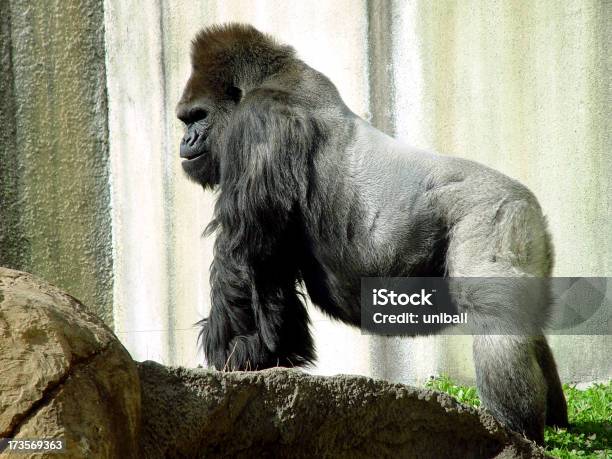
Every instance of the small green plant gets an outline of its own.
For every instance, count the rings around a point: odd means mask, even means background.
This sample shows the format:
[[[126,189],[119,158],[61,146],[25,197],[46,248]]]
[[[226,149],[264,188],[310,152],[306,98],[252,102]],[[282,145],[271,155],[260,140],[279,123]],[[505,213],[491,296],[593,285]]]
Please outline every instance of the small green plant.
[[[568,412],[570,423],[570,429],[560,429],[547,427],[545,431],[545,446],[548,453],[553,456],[563,459],[595,459],[612,458],[612,381],[602,384],[595,384],[584,390],[579,390],[575,386],[563,385],[565,395],[568,405]],[[447,393],[460,402],[475,407],[481,406],[475,387],[458,385],[445,376],[430,379],[425,387]]]
[[[478,407],[480,406],[480,402],[476,388],[474,387],[458,385],[452,381],[449,377],[443,375],[439,377],[430,379],[426,384],[426,387],[432,389],[449,394],[458,401],[467,405]]]

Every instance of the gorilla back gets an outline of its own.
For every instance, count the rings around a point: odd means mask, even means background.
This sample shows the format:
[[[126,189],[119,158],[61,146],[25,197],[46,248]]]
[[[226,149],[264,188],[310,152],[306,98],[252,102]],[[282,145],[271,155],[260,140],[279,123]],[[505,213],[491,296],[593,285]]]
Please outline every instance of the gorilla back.
[[[214,219],[207,231],[216,233],[214,259],[211,269],[211,312],[203,322],[201,336],[207,361],[218,369],[261,369],[275,365],[289,366],[310,364],[315,357],[307,313],[296,287],[303,282],[313,303],[333,317],[357,326],[360,321],[360,281],[362,277],[409,276],[547,277],[552,269],[552,250],[544,219],[535,197],[521,184],[481,164],[414,149],[378,131],[349,110],[331,81],[296,58],[294,50],[248,26],[233,24],[204,29],[194,39],[191,53],[192,71],[177,108],[177,115],[187,126],[180,150],[186,174],[205,188],[218,188]],[[485,283],[480,287],[456,298],[470,297],[470,303],[458,301],[459,307],[476,315],[480,326],[499,321],[499,310],[509,311],[528,326],[530,333],[474,336],[474,356],[479,392],[486,408],[509,426],[542,443],[544,423],[567,425],[566,407],[554,360],[541,330],[550,306],[547,289],[510,293]]]

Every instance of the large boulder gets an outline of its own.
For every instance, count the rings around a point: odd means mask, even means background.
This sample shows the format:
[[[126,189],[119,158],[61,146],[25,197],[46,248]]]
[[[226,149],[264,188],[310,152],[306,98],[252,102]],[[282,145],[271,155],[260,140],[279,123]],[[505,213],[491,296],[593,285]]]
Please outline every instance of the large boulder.
[[[320,377],[289,369],[275,369],[256,372],[223,373],[215,371],[165,367],[153,362],[139,363],[143,402],[143,420],[141,443],[143,456],[150,459],[168,457],[267,457],[368,458],[372,457],[415,458],[537,458],[546,457],[542,450],[519,435],[504,428],[490,415],[457,403],[445,394],[356,376]]]
[[[64,438],[68,449],[61,457],[100,457],[138,457],[138,432],[140,424],[140,385],[135,364],[109,328],[72,297],[26,273],[0,268],[0,438],[33,439]]]

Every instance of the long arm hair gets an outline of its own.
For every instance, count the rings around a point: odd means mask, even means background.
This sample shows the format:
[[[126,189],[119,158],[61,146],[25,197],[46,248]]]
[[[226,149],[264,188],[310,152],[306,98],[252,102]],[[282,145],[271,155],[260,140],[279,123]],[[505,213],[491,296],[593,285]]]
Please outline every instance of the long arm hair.
[[[232,116],[223,144],[220,191],[215,208],[215,217],[207,231],[217,231],[213,264],[211,269],[212,303],[210,315],[203,325],[201,336],[207,361],[218,369],[259,369],[278,365],[283,366],[305,365],[313,361],[315,356],[307,312],[296,289],[299,278],[300,247],[302,243],[299,206],[308,192],[309,165],[320,138],[316,123],[290,101],[291,95],[280,90],[258,89],[248,94]]]

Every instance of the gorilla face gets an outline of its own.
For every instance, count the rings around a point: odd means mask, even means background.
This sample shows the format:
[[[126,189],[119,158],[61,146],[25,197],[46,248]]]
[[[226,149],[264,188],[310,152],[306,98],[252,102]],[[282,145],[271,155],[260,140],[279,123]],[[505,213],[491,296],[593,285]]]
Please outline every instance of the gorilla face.
[[[184,124],[186,128],[185,133],[180,143],[180,155],[183,169],[189,178],[200,184],[205,188],[211,188],[219,183],[220,175],[219,147],[222,140],[223,128],[227,125],[231,113],[240,100],[241,92],[238,88],[233,87],[225,88],[220,91],[212,92],[206,85],[202,84],[202,73],[195,67],[176,109],[176,115]]]

